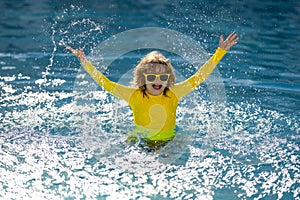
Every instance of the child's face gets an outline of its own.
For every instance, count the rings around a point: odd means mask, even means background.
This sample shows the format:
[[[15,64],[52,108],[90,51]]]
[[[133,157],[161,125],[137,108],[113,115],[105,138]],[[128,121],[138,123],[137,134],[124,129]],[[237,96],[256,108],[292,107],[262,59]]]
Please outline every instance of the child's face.
[[[155,96],[162,94],[165,89],[167,86],[168,81],[169,77],[170,74],[168,74],[166,69],[165,66],[157,65],[159,66],[156,66],[152,69],[147,71],[147,73],[145,73],[146,87],[148,93]],[[155,76],[152,75],[157,75]]]

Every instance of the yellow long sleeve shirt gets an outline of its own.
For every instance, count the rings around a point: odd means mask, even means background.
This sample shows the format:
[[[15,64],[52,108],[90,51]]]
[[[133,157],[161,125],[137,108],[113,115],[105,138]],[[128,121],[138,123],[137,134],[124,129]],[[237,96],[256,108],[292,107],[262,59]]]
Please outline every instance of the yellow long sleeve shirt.
[[[111,81],[99,71],[89,62],[85,64],[84,68],[99,85],[112,94],[126,101],[132,109],[133,113],[134,122],[138,129],[143,131],[142,136],[150,140],[161,141],[166,141],[172,139],[175,135],[174,131],[176,124],[176,110],[180,99],[192,91],[203,82],[206,80],[223,57],[227,51],[220,48],[218,48],[215,53],[193,76],[182,82],[176,84],[168,90],[166,96],[162,94],[155,96],[148,93],[146,97],[139,88],[128,87]]]

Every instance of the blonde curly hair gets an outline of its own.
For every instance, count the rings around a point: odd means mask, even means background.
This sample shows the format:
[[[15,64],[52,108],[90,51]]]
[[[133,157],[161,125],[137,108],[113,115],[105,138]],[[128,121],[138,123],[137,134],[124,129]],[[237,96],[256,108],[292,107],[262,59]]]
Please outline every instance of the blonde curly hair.
[[[136,67],[134,73],[134,77],[132,83],[135,86],[139,88],[143,91],[144,96],[148,94],[145,93],[146,89],[146,82],[145,78],[144,73],[153,73],[157,67],[166,71],[166,73],[170,74],[170,76],[167,83],[167,87],[165,89],[163,93],[166,97],[166,94],[167,90],[175,84],[175,75],[173,66],[171,64],[167,58],[157,51],[153,51],[149,53],[144,57],[143,57],[139,63]]]

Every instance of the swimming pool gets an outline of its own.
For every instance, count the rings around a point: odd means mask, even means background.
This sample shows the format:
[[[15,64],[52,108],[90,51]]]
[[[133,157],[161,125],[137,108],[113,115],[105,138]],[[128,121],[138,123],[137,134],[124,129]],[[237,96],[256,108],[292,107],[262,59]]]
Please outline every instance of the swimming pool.
[[[0,197],[4,199],[234,199],[299,199],[300,187],[299,162],[300,61],[299,57],[300,3],[296,1],[241,1],[176,1],[172,3],[165,1],[118,1],[97,3],[93,1],[71,4],[63,2],[42,1],[36,2],[27,1],[21,2],[4,0],[0,4],[2,15],[0,22],[0,112]],[[133,129],[132,116],[127,105],[105,92],[86,75],[75,58],[65,50],[65,44],[83,48],[88,55],[111,80],[129,85],[133,69],[141,57],[151,49],[159,49],[168,57],[174,66],[179,81],[192,75],[198,67],[196,63],[203,63],[216,48],[219,34],[226,35],[233,31],[240,35],[240,41],[225,57],[207,82],[180,102],[177,115],[178,137],[159,152],[145,152],[141,148],[124,146],[124,134]],[[161,37],[167,37],[161,41],[156,39]]]

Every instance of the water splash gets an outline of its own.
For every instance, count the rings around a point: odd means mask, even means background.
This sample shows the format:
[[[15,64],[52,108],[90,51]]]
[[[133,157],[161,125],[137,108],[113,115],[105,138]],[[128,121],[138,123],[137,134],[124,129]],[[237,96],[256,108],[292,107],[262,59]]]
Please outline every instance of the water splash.
[[[113,147],[122,147],[122,131],[120,127],[130,128],[128,124],[131,119],[128,109],[120,102],[101,91],[80,93],[78,99],[93,99],[94,103],[90,104],[77,104],[73,100],[73,94],[65,92],[22,92],[3,78],[4,82],[0,82],[1,89],[0,110],[0,130],[1,156],[0,167],[1,173],[0,196],[12,199],[28,198],[51,199],[76,198],[96,199],[100,198],[115,199],[129,198],[220,199],[261,199],[271,197],[278,199],[299,199],[300,192],[299,187],[299,122],[297,116],[289,115],[284,115],[274,110],[263,109],[258,102],[245,102],[226,105],[226,109],[219,114],[224,121],[225,129],[215,135],[214,123],[211,119],[211,112],[215,110],[208,100],[202,97],[208,95],[198,91],[179,106],[178,121],[183,130],[187,131],[195,141],[188,146],[190,154],[183,165],[164,164],[158,160],[155,154],[150,154],[133,147],[120,149]],[[59,52],[59,46],[65,46],[67,41],[77,43],[72,39],[67,38],[68,32],[55,33],[55,44],[61,43],[53,53]],[[108,145],[102,149],[88,149],[86,145],[95,147],[99,143]],[[79,134],[86,134],[91,143],[83,143]],[[53,67],[55,56],[48,69]],[[115,119],[116,114],[121,117]],[[224,194],[230,194],[227,198]]]
[[[53,22],[51,22],[50,31],[51,29],[50,37],[52,46],[52,50],[49,54],[49,63],[46,67],[44,72],[42,72],[42,79],[37,80],[36,83],[40,86],[51,87],[53,86],[52,81],[53,80],[49,77],[54,75],[54,71],[52,74],[50,72],[54,65],[57,65],[62,68],[65,68],[66,63],[71,63],[67,61],[62,61],[62,57],[66,57],[66,51],[65,47],[70,45],[75,48],[79,48],[83,49],[88,52],[97,44],[103,39],[103,34],[105,21],[100,23],[97,22],[90,18],[78,19],[73,19],[69,21],[70,17],[75,18],[75,16],[88,14],[88,10],[82,10],[82,7],[78,6],[70,5],[69,8],[64,9],[62,13],[58,13]],[[49,29],[46,29],[45,32],[49,32]],[[58,54],[59,58],[55,59]]]
[[[290,126],[290,130],[299,130],[299,124],[293,116],[282,116],[278,112],[270,110],[261,110],[259,106],[254,104],[244,107],[236,105],[228,106],[225,113],[229,113],[225,123],[228,127],[224,137],[215,138],[215,147],[205,152],[205,148],[201,146],[203,138],[199,132],[193,132],[193,137],[196,141],[189,146],[190,154],[185,165],[173,165],[160,163],[155,154],[150,154],[133,147],[119,149],[115,152],[111,151],[107,156],[87,149],[80,137],[61,134],[65,132],[61,129],[57,129],[51,134],[46,134],[49,129],[62,126],[79,127],[88,120],[91,126],[84,127],[86,132],[99,139],[93,142],[105,142],[108,147],[114,144],[121,144],[119,133],[112,133],[104,132],[103,120],[112,124],[113,111],[106,107],[106,112],[99,113],[96,106],[105,106],[101,104],[95,104],[88,110],[83,107],[83,113],[71,113],[71,107],[76,106],[72,102],[66,103],[62,106],[53,107],[54,103],[50,103],[51,109],[47,107],[48,102],[56,102],[63,101],[62,93],[57,94],[57,98],[30,93],[26,95],[22,94],[13,99],[5,98],[7,102],[17,106],[31,104],[27,110],[19,111],[10,110],[1,115],[1,121],[9,119],[15,127],[19,123],[18,131],[9,131],[1,132],[1,164],[2,168],[1,196],[12,198],[21,195],[25,198],[35,197],[62,198],[75,196],[79,197],[92,198],[106,197],[111,198],[143,197],[154,198],[195,198],[200,196],[207,199],[219,198],[225,192],[238,199],[261,198],[273,195],[280,199],[288,195],[295,198],[300,194],[296,188],[300,181],[295,179],[299,174],[299,146],[295,140],[281,137],[280,134],[268,135],[271,126],[274,133],[282,133],[285,129],[285,123]],[[189,122],[198,123],[197,129],[206,129],[210,108],[209,104],[201,104],[202,112],[192,116],[185,116],[185,125],[189,127]],[[108,97],[100,91],[86,96],[105,101]],[[41,135],[41,130],[30,129],[26,126],[22,127],[26,123],[31,127],[45,127],[45,133]],[[121,119],[116,122],[121,126],[127,126]],[[248,127],[248,123],[254,121],[256,125]],[[96,120],[94,115],[100,115]],[[35,106],[42,103],[42,107]],[[91,112],[98,113],[91,116]],[[9,177],[18,177],[13,179]]]
[[[53,49],[51,54],[49,60],[50,63],[46,66],[45,72],[42,73],[43,82],[46,83],[47,83],[47,77],[49,74],[49,70],[50,72],[52,65],[53,67],[54,57],[57,50],[57,45],[55,39],[56,28],[57,22],[55,22],[51,27],[52,32],[51,36],[51,40],[53,45]]]

